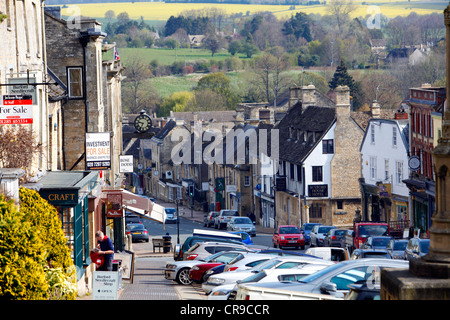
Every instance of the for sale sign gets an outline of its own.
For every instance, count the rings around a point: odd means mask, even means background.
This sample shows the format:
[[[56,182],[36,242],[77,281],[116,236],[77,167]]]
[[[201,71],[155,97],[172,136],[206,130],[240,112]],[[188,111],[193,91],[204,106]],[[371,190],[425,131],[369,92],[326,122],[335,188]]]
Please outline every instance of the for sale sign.
[[[110,135],[109,131],[104,133],[86,133],[86,170],[105,170],[111,168],[111,148]]]
[[[33,124],[32,101],[32,97],[28,95],[3,95],[0,106],[0,124]]]

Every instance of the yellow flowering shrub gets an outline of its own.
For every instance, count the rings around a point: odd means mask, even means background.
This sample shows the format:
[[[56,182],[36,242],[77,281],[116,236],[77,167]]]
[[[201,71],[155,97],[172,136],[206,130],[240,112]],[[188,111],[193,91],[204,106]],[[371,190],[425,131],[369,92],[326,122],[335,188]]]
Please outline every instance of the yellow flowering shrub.
[[[75,299],[77,294],[76,271],[71,256],[57,211],[34,190],[20,188],[20,210],[14,205],[13,201],[7,199],[0,193],[0,299],[19,300],[60,299]]]

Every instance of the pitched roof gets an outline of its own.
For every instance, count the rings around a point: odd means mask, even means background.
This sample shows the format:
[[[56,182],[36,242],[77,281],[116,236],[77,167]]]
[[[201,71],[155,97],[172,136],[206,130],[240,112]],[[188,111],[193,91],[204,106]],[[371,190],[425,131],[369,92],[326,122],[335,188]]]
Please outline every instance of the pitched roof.
[[[300,164],[314,147],[319,143],[320,139],[327,131],[335,121],[335,109],[331,108],[312,106],[307,107],[302,113],[302,107],[300,103],[297,103],[276,127],[279,131],[279,159],[293,163]]]
[[[176,121],[170,119],[160,131],[155,134],[154,138],[161,140],[163,140],[176,125]]]

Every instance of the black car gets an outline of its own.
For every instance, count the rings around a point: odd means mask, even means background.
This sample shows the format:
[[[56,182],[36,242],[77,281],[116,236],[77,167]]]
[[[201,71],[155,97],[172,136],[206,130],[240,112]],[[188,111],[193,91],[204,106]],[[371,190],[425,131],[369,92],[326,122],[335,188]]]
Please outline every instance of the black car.
[[[391,255],[389,253],[386,249],[355,249],[352,253],[350,260],[360,259],[369,258],[377,258],[392,259]]]
[[[131,223],[126,225],[126,234],[131,234],[132,240],[132,242],[141,241],[149,242],[149,236],[148,232],[142,223]]]
[[[130,213],[126,213],[125,216],[125,224],[127,225],[131,223],[141,223],[140,217],[137,216]]]

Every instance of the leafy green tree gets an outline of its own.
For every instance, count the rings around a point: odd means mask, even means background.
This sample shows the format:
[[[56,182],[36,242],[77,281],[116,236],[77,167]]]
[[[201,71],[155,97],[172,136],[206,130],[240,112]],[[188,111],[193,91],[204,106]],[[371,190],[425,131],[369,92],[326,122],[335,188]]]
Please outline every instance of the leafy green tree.
[[[209,89],[219,95],[224,99],[225,103],[229,109],[234,108],[237,101],[237,97],[231,89],[230,80],[226,75],[220,72],[209,74],[201,78],[197,84],[196,91],[207,89]]]
[[[241,42],[236,40],[231,42],[230,43],[228,46],[228,52],[233,56],[241,50]]]

